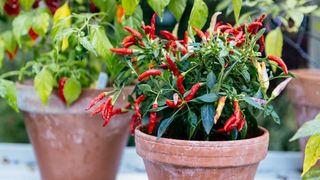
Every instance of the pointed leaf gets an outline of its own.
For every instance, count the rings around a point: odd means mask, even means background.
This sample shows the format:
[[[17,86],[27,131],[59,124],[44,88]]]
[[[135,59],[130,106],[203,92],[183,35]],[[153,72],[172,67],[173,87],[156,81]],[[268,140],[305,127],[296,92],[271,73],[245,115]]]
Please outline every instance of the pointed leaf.
[[[165,119],[161,121],[161,122],[158,129],[157,134],[157,138],[163,137],[162,136],[165,132],[168,127],[172,122],[174,118],[173,117],[175,116],[171,116],[171,117]]]
[[[25,9],[23,10],[29,11],[34,3],[36,1],[34,0],[19,0],[19,4]]]
[[[66,100],[67,105],[71,105],[75,100],[77,100],[81,93],[81,85],[79,81],[76,78],[72,77],[66,81],[66,82],[64,86],[63,92]]]
[[[15,83],[12,82],[7,80],[1,79],[0,80],[0,97],[5,99],[10,107],[12,107],[16,112],[20,111],[18,109],[17,103],[16,92],[16,88]]]
[[[216,82],[216,78],[215,74],[211,71],[207,76],[207,86],[209,89],[213,88]]]
[[[158,15],[158,16],[162,18],[163,14],[163,12],[164,12],[166,5],[167,7],[170,2],[170,0],[147,0],[147,1],[150,6]]]
[[[202,1],[204,0],[195,0],[194,3],[193,8],[192,8],[189,20],[189,30],[192,27],[196,27],[200,29],[204,26],[207,20],[208,14],[208,9],[207,5]]]
[[[140,1],[141,0],[122,0],[121,3],[122,6],[125,11],[125,14],[129,16],[131,16],[134,12],[136,8]]]
[[[242,0],[232,0],[232,3],[234,11],[234,16],[237,23],[239,23],[239,18],[242,5]]]
[[[54,79],[52,74],[47,68],[43,68],[35,77],[34,82],[34,86],[38,95],[43,103],[46,104],[48,103],[48,99],[51,94],[53,87],[54,83]]]
[[[315,119],[307,121],[307,122],[302,125],[295,134],[290,140],[291,141],[299,139],[305,137],[317,134],[320,134],[320,114],[318,114],[315,118]]]
[[[282,55],[283,41],[283,36],[280,28],[279,27],[269,32],[266,37],[265,44],[265,51],[267,56],[272,55],[279,57],[283,56]]]
[[[180,21],[181,17],[182,16],[184,11],[186,7],[187,1],[185,0],[171,0],[169,6],[168,6],[170,11],[172,12],[175,17],[177,21]]]
[[[95,49],[98,55],[108,60],[110,59],[111,53],[110,48],[112,48],[113,47],[106,34],[105,30],[101,27],[96,27],[92,29],[92,37],[91,41],[94,46]]]
[[[213,105],[211,104],[206,104],[202,106],[201,107],[201,115],[203,126],[207,134],[209,135],[211,130],[214,123],[215,110]]]
[[[316,163],[320,158],[320,135],[318,134],[310,137],[307,143],[305,151],[305,157],[304,161],[303,168],[302,176],[306,174]]]

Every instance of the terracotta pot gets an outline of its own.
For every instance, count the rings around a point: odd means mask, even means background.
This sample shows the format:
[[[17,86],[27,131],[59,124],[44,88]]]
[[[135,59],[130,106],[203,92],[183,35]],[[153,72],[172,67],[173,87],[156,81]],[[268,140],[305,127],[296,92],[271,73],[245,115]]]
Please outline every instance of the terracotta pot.
[[[178,180],[192,180],[196,179],[203,180],[213,179],[218,180],[253,180],[259,163],[266,156],[268,147],[269,135],[268,131],[264,128],[260,128],[260,133],[257,137],[244,140],[232,141],[195,141],[179,140],[163,138],[158,139],[154,136],[146,134],[146,126],[139,126],[135,132],[135,137],[137,153],[143,158],[149,180],[167,180],[171,179]]]
[[[320,113],[320,71],[315,69],[300,69],[291,71],[296,77],[288,84],[287,89],[287,93],[289,98],[293,105],[297,122],[299,127],[307,121],[314,119],[317,114]],[[307,138],[300,139],[300,146],[302,151],[305,149]]]
[[[17,85],[18,93],[18,105],[24,115],[25,122],[30,140],[34,148],[38,164],[40,169],[41,179],[46,180],[56,180],[60,179],[77,180],[110,180],[115,179],[119,164],[122,152],[127,142],[131,115],[130,114],[118,115],[112,118],[107,127],[102,127],[102,123],[101,116],[93,117],[87,112],[84,109],[92,98],[102,92],[103,90],[88,89],[83,91],[79,100],[69,107],[66,107],[55,94],[51,95],[47,107],[41,103],[33,87],[29,85]],[[132,86],[124,89],[124,94],[128,95],[133,90]],[[124,99],[119,97],[120,102],[116,106],[117,108],[126,104]]]

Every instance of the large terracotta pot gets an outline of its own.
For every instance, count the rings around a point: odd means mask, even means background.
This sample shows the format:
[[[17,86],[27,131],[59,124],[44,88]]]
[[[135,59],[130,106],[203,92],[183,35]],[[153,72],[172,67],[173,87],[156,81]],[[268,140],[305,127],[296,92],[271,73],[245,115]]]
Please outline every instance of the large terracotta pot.
[[[297,122],[299,127],[307,121],[314,119],[317,114],[320,113],[320,71],[315,69],[300,69],[291,71],[296,77],[288,84],[287,89],[287,93],[289,98],[293,105]],[[305,149],[307,138],[300,139],[300,146],[302,151]]]
[[[66,107],[55,94],[51,95],[47,107],[41,103],[33,87],[29,85],[17,85],[18,93],[18,105],[21,111],[23,112],[29,138],[34,148],[38,164],[40,169],[41,179],[46,180],[57,180],[61,179],[72,180],[111,180],[115,179],[123,149],[126,144],[129,133],[130,114],[118,115],[112,118],[107,127],[102,127],[102,121],[100,116],[94,117],[84,110],[88,103],[95,96],[102,92],[103,90],[88,89],[83,91],[79,100],[69,107]],[[125,97],[132,92],[133,88],[129,87],[124,89]],[[123,106],[126,101],[119,97],[120,102],[115,105],[117,107]]]
[[[135,132],[135,137],[137,153],[143,158],[149,180],[195,180],[193,179],[202,180],[214,179],[217,180],[253,180],[259,163],[266,156],[268,147],[269,135],[268,131],[264,128],[260,128],[260,134],[256,137],[244,140],[230,141],[195,141],[179,140],[163,138],[158,139],[154,136],[149,135],[145,133],[147,129],[146,126],[139,126]]]

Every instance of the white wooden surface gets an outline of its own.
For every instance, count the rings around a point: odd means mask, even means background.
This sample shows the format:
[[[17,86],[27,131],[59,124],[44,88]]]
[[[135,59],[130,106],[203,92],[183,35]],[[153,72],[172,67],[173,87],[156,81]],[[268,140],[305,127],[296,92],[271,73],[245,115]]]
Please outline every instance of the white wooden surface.
[[[31,145],[27,144],[10,144],[0,143],[0,180],[40,180],[39,173]],[[271,151],[265,160],[261,162],[255,180],[300,180],[300,172],[302,161],[301,157],[301,153],[297,152],[279,152]],[[147,180],[143,163],[142,159],[136,154],[134,148],[126,148],[123,156],[121,165],[117,180]]]

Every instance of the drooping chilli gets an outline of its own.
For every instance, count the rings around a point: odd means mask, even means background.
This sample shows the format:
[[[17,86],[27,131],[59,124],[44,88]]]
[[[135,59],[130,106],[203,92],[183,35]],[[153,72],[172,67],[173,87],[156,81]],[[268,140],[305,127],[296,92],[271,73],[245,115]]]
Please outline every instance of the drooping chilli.
[[[177,104],[174,103],[174,102],[167,99],[166,101],[166,105],[171,108],[175,109],[179,107],[179,106],[182,102],[181,98],[180,100],[179,98]]]
[[[61,100],[65,103],[66,103],[66,101],[64,93],[64,88],[65,84],[68,79],[67,77],[63,77],[59,79],[58,86],[58,95]]]
[[[188,34],[187,30],[184,34],[183,44],[186,49],[188,45],[188,40],[189,36],[188,38]]]
[[[122,45],[126,47],[125,45],[129,43],[135,43],[136,42],[136,38],[132,35],[128,35],[130,36],[126,36],[121,43]]]
[[[236,99],[235,99],[233,104],[234,106],[234,114],[236,118],[236,121],[239,121],[241,117],[241,112],[239,104],[239,101]]]
[[[106,116],[107,112],[108,114],[108,109],[111,104],[112,98],[113,97],[108,97],[106,101],[105,100],[104,104],[101,116],[103,120],[104,118],[105,120]]]
[[[130,55],[135,53],[135,51],[131,49],[127,48],[110,48],[110,52],[111,51],[114,53],[124,55]]]
[[[195,95],[201,86],[201,84],[199,83],[194,84],[191,88],[190,91],[190,93],[185,97],[185,101],[187,102],[193,99]]]
[[[259,28],[263,26],[264,25],[260,22],[253,22],[250,24],[249,25],[247,29],[248,32],[254,34],[256,34],[258,32]]]
[[[218,104],[216,109],[216,113],[214,117],[214,123],[215,125],[218,121],[218,120],[220,117],[225,104],[226,98],[226,96],[221,96],[219,99]]]
[[[143,119],[142,118],[140,111],[140,106],[139,108],[140,103],[147,97],[144,95],[140,95],[136,100],[134,103],[134,110],[139,120]]]
[[[88,110],[92,108],[95,104],[99,102],[103,99],[104,99],[106,95],[103,91],[103,93],[101,93],[97,96],[91,101],[90,102],[86,109],[84,110]]]
[[[259,44],[260,48],[259,46],[259,51],[262,52],[264,51],[265,43],[265,38],[263,34],[259,40]]]
[[[178,40],[178,38],[170,32],[166,30],[161,30],[160,33],[165,39],[169,40],[174,41]]]
[[[172,71],[175,76],[178,76],[180,74],[179,70],[169,55],[170,54],[166,54],[166,59],[169,65],[169,69]]]
[[[109,122],[112,116],[112,113],[114,105],[112,104],[110,104],[107,111],[105,118],[105,123],[104,121],[103,127],[105,127]]]
[[[276,62],[282,69],[285,74],[288,75],[288,70],[286,65],[283,60],[279,57],[274,56],[270,55],[266,57],[268,58],[267,59],[271,61]]]
[[[128,112],[128,109],[124,108],[118,108],[114,110],[113,109],[112,116],[114,115],[123,114]]]
[[[137,120],[137,116],[138,115],[134,114],[133,113],[132,118],[130,125],[130,129],[131,135],[134,135],[134,131],[136,126]]]
[[[38,40],[37,39],[39,35],[31,28],[30,28],[28,32],[28,34],[30,37],[32,41]]]
[[[94,116],[102,112],[103,111],[104,103],[102,103],[90,114],[93,116]]]
[[[183,84],[184,76],[183,74],[180,74],[177,79],[177,82],[176,82],[178,90],[182,95],[185,93],[185,88]]]
[[[141,74],[138,78],[139,81],[141,81],[146,78],[150,76],[156,75],[160,75],[163,73],[159,70],[153,69],[149,69],[151,70],[148,70]]]
[[[243,118],[242,120],[241,118],[241,121],[239,125],[237,127],[239,133],[243,128],[246,122],[247,121]]]
[[[157,116],[157,112],[153,111],[155,112],[152,112],[150,113],[150,117],[148,131],[149,134],[153,134],[152,133],[156,124]],[[158,104],[159,103],[155,102],[152,107],[152,109],[154,109],[158,108]]]
[[[206,39],[206,37],[204,33],[199,29],[195,27],[192,27],[192,28],[197,34],[201,39]]]
[[[155,13],[154,13],[151,19],[151,26],[150,37],[151,39],[155,39],[156,38],[155,31],[155,26],[157,14]]]
[[[258,22],[262,23],[266,17],[266,14],[262,14],[257,20],[257,22]]]
[[[225,123],[223,128],[226,133],[229,129],[229,126],[233,124],[236,119],[235,115],[234,114],[230,117],[229,117]]]
[[[139,37],[137,38],[142,39],[143,38],[142,34],[138,31],[130,27],[126,26],[125,25],[124,29],[134,36]]]

